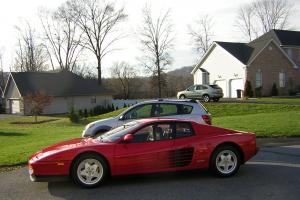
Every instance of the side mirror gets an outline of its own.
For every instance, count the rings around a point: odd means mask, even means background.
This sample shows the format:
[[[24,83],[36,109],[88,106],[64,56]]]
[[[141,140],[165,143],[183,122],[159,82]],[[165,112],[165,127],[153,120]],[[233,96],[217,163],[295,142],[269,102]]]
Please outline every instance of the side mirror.
[[[123,139],[123,141],[127,143],[128,142],[132,141],[133,139],[133,135],[131,134],[126,134]]]

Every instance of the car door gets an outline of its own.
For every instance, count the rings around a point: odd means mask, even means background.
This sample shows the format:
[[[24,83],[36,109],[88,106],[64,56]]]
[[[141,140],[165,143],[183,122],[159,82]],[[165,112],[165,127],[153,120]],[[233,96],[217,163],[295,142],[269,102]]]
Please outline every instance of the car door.
[[[141,128],[134,133],[133,134],[133,140],[129,143],[120,143],[116,145],[114,158],[115,168],[116,174],[120,175],[123,174],[130,174],[139,173],[154,172],[166,168],[170,166],[169,157],[170,153],[173,149],[174,142],[170,124],[162,124],[154,123]]]
[[[184,94],[185,94],[186,98],[192,98],[196,95],[195,94],[196,85],[192,85],[194,86],[191,86],[188,88],[187,89]]]
[[[191,166],[195,152],[197,143],[197,140],[195,140],[196,135],[192,127],[191,123],[187,122],[176,122],[174,126],[175,126],[174,150],[172,151],[171,162],[172,167],[179,168]]]
[[[153,116],[153,104],[143,104],[132,108],[126,112],[123,116],[121,116],[118,122],[117,126],[119,126],[134,120],[139,119],[145,118],[149,118]]]
[[[202,97],[204,93],[203,94],[204,90],[204,86],[200,85],[197,85],[197,86],[195,90],[195,96],[193,97],[198,98],[202,98]]]

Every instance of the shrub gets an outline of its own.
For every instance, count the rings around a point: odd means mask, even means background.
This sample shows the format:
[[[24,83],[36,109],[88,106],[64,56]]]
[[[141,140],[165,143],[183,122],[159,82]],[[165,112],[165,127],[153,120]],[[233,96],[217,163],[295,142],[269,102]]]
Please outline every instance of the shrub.
[[[84,109],[84,113],[83,114],[84,118],[87,118],[88,117],[88,113],[87,109]]]
[[[124,103],[123,108],[126,108],[127,107],[126,103]]]
[[[271,92],[271,96],[277,96],[278,95],[278,91],[275,81],[272,86]]]
[[[244,97],[253,97],[253,92],[251,84],[252,83],[248,80],[246,80],[245,84]]]
[[[89,111],[89,116],[94,116],[94,112],[93,111],[95,110],[91,109]]]
[[[258,87],[256,88],[255,89],[255,96],[258,97],[262,97],[262,93],[261,90],[262,92],[262,87]]]
[[[72,123],[79,123],[80,119],[79,115],[75,112],[74,108],[72,106],[70,113],[69,114],[69,118]]]
[[[80,118],[84,117],[83,112],[81,109],[78,111],[78,114]]]

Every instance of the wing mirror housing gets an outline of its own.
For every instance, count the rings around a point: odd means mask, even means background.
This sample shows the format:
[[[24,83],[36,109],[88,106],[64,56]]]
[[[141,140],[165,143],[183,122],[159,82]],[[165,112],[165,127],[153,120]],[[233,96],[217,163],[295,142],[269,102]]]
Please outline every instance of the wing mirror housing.
[[[124,120],[125,119],[124,115],[121,115],[119,118],[119,120]]]
[[[133,135],[131,134],[126,134],[123,139],[123,141],[127,143],[133,140]]]

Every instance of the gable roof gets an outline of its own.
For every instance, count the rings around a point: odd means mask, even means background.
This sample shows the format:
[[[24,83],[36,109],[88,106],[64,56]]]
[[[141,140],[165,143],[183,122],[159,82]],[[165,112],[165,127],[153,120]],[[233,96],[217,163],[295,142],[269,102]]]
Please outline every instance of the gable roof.
[[[268,44],[273,41],[274,43],[278,45],[281,50],[280,46],[300,46],[300,32],[298,31],[279,30],[273,29],[254,40],[248,43],[227,42],[217,41],[213,44],[217,44],[228,52],[242,63],[246,65],[250,64],[253,60],[266,46]],[[196,65],[192,72],[193,73],[199,68],[202,62],[208,55],[202,57],[201,61]],[[295,63],[288,57],[284,51],[282,51],[292,64],[296,67]],[[214,46],[212,44],[211,48]],[[209,49],[208,53],[211,50]]]
[[[22,96],[26,96],[27,94],[34,93],[39,91],[41,92],[45,92],[47,95],[56,97],[61,96],[86,96],[91,95],[112,94],[112,91],[107,89],[102,86],[98,85],[97,81],[93,80],[85,79],[73,73],[65,71],[56,73],[50,72],[12,72],[10,77],[14,80],[21,95]]]
[[[253,51],[253,48],[246,45],[248,44],[244,43],[228,42],[223,42],[217,41],[216,43],[220,45],[222,47],[232,55],[238,59],[241,62],[246,65]]]

